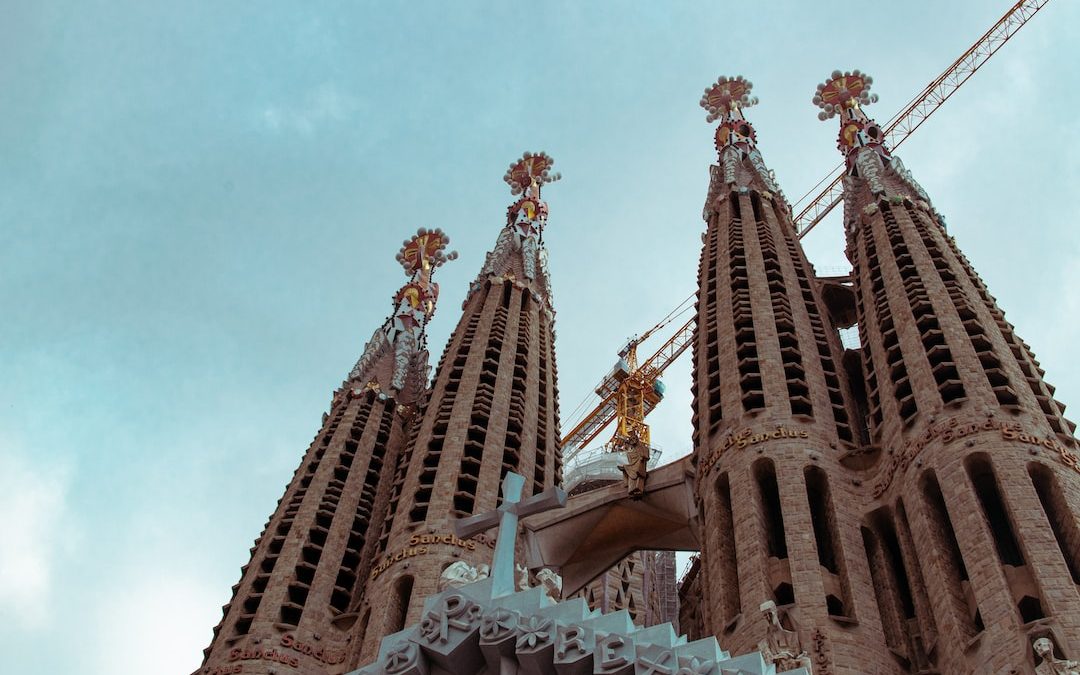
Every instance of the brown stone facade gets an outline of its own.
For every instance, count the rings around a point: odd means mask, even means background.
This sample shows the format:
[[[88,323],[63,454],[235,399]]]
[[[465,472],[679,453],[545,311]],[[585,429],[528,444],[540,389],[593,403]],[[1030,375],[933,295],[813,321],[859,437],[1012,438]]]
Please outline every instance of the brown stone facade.
[[[797,644],[786,657],[807,659],[816,675],[1022,673],[1034,669],[1033,641],[1047,637],[1060,658],[1080,659],[1080,447],[1029,346],[1019,338],[909,172],[884,147],[865,114],[844,108],[844,122],[854,124],[844,188],[849,279],[818,279],[799,244],[787,203],[755,147],[754,132],[730,93],[749,86],[742,79],[718,82],[711,112],[723,118],[705,206],[693,352],[693,455],[677,485],[693,484],[697,515],[681,515],[700,541],[701,553],[676,591],[673,554],[638,550],[580,591],[590,606],[605,612],[625,609],[643,626],[675,619],[691,640],[712,635],[733,655]],[[526,496],[562,483],[552,300],[541,233],[547,214],[536,183],[514,205],[466,300],[429,388],[422,338],[401,338],[389,320],[331,403],[330,411],[251,553],[199,674],[297,672],[338,675],[374,660],[381,638],[419,621],[423,600],[439,592],[441,574],[451,563],[489,564],[495,543],[488,534],[465,540],[454,535],[453,520],[496,509],[502,478],[511,471],[526,477]],[[836,329],[857,324],[861,347],[844,351]]]
[[[334,394],[320,430],[309,447],[278,505],[250,552],[252,556],[233,591],[198,674],[281,672],[283,666],[311,673],[344,673],[378,542],[374,536],[388,509],[392,479],[427,394],[428,357],[424,329],[435,308],[439,288],[431,279],[434,270],[449,259],[442,251],[450,241],[441,230],[420,229],[397,254],[411,280],[394,295],[394,312],[374,334],[353,370]]]
[[[366,576],[376,543],[370,536],[372,522],[384,512],[389,496],[387,475],[394,465],[415,410],[382,393],[350,381],[335,395],[331,410],[252,551],[251,562],[243,568],[241,581],[235,586],[233,599],[223,609],[223,616],[199,673],[267,673],[283,663],[308,672],[343,672]]]

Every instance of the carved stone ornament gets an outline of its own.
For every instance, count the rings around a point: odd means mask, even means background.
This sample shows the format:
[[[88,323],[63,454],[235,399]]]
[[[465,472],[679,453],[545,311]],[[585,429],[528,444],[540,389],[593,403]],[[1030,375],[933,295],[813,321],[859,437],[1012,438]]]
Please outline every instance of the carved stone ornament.
[[[449,643],[454,632],[468,633],[479,623],[482,612],[481,608],[467,596],[457,593],[453,593],[444,596],[436,609],[428,612],[422,621],[420,627],[421,636],[429,643]]]
[[[536,573],[536,577],[548,598],[555,602],[560,602],[562,595],[562,591],[563,581],[561,576],[549,569],[544,568]]]
[[[647,476],[647,467],[651,454],[648,444],[641,440],[636,430],[632,428],[625,438],[620,438],[617,443],[617,450],[625,452],[627,460],[625,464],[621,464],[618,468],[625,475],[628,493],[631,497],[641,497],[644,493]]]
[[[367,344],[363,353],[348,376],[349,381],[369,379],[380,370],[380,365],[387,359],[392,360],[389,388],[396,392],[403,391],[410,382],[419,383],[426,380],[426,371],[422,373],[414,372],[426,366],[426,358],[417,358],[423,352],[424,334],[427,323],[434,313],[440,287],[432,279],[435,270],[447,262],[457,258],[457,251],[445,252],[450,238],[440,229],[419,228],[414,236],[404,241],[396,257],[410,279],[393,297],[394,307],[392,314]]]
[[[750,94],[754,84],[741,76],[730,77],[722,76],[704,92],[700,104],[707,112],[707,122],[720,121],[714,137],[723,185],[747,188],[754,181],[754,186],[768,192],[781,194],[772,171],[768,169],[756,145],[756,132],[752,124],[745,119],[742,111],[758,103],[758,99]],[[745,160],[750,166],[739,170]],[[786,207],[786,200],[779,201]],[[715,172],[710,178],[718,177]],[[710,196],[714,191],[711,184]],[[707,217],[709,200],[706,209]]]

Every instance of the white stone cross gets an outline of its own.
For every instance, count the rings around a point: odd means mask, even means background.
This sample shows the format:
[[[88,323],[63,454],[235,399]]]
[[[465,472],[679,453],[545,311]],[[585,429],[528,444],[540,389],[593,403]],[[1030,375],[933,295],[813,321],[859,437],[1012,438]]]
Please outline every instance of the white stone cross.
[[[567,495],[561,488],[555,487],[522,500],[521,496],[526,478],[510,471],[505,477],[502,484],[502,504],[495,510],[455,521],[454,525],[457,536],[463,539],[468,538],[498,525],[499,529],[491,568],[492,598],[502,597],[514,593],[515,557],[515,545],[519,518],[565,506]]]

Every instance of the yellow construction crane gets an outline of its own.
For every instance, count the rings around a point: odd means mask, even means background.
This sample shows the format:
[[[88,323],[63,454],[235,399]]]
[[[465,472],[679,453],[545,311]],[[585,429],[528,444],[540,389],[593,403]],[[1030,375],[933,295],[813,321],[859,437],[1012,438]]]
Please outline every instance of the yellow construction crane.
[[[601,397],[600,403],[590,411],[560,440],[566,464],[572,463],[578,453],[596,439],[612,421],[618,421],[612,443],[616,447],[628,438],[635,437],[645,444],[650,444],[650,433],[645,418],[663,398],[663,385],[660,379],[662,372],[689,347],[693,335],[694,319],[687,321],[665,343],[643,362],[639,364],[637,350],[644,341],[670,323],[685,309],[680,309],[689,302],[689,298],[666,318],[640,335],[633,337],[619,353],[619,359],[614,367],[595,388],[596,394]]]
[[[686,302],[642,335],[632,338],[619,353],[620,359],[616,366],[594,389],[602,401],[585,414],[561,440],[564,460],[569,467],[585,447],[599,436],[612,421],[618,420],[616,431],[607,448],[618,451],[638,441],[648,448],[651,440],[645,418],[663,398],[663,389],[660,377],[665,369],[681,355],[690,344],[695,329],[693,317],[640,366],[637,361],[637,348],[642,342],[669,323]],[[884,133],[888,144],[895,149],[953,94],[963,84],[1006,42],[1050,0],[1020,0],[959,58],[912,99],[886,126]],[[842,165],[809,191],[807,195],[823,183],[831,181],[794,219],[799,238],[803,237],[841,201],[843,196]]]

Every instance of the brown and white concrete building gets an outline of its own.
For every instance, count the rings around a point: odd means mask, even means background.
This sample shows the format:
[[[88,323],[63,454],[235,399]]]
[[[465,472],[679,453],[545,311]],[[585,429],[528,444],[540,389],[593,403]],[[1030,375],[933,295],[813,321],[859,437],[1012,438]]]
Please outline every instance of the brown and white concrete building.
[[[893,673],[871,591],[871,576],[859,536],[858,490],[841,459],[862,446],[861,429],[843,368],[842,349],[811,267],[799,245],[788,206],[755,145],[756,132],[741,111],[754,103],[749,82],[741,78],[721,78],[701,99],[711,118],[721,120],[715,136],[720,163],[711,167],[711,180],[703,216],[706,222],[699,273],[697,336],[694,343],[694,456],[702,554],[696,580],[703,634],[716,634],[724,648],[738,654],[755,650],[769,628],[760,608],[766,601],[776,604],[785,628],[798,632],[817,672]]]
[[[394,295],[394,311],[372,337],[359,361],[333,397],[322,427],[310,445],[270,520],[251,549],[252,555],[215,631],[199,673],[273,673],[286,666],[305,672],[343,672],[378,541],[374,538],[390,497],[390,482],[425,395],[429,369],[424,330],[435,309],[439,286],[431,280],[434,270],[457,255],[443,253],[450,240],[439,230],[421,230],[399,251],[398,258],[411,280]]]
[[[634,609],[639,624],[670,622],[677,596],[680,631],[694,639],[714,637],[732,655],[760,653],[754,670],[848,674],[1059,673],[1080,657],[1080,456],[1073,431],[1027,344],[1018,336],[947,230],[928,195],[884,142],[884,132],[862,110],[873,100],[865,74],[834,72],[814,96],[823,118],[840,117],[839,146],[845,157],[844,216],[850,276],[818,278],[799,244],[788,203],[756,147],[756,132],[742,112],[756,102],[743,78],[720,78],[701,101],[719,127],[705,208],[693,354],[693,456],[650,471],[638,494],[609,481],[572,495],[565,509],[524,520],[518,558],[559,568],[567,595],[579,593],[597,610]],[[525,498],[562,483],[552,299],[542,235],[548,212],[539,190],[552,179],[550,158],[541,153],[517,160],[505,177],[517,198],[474,283],[430,385],[423,334],[438,292],[430,273],[447,259],[445,234],[422,231],[398,255],[411,279],[395,297],[395,308],[331,403],[329,413],[245,566],[198,673],[306,673],[334,675],[397,661],[377,652],[384,637],[421,623],[425,598],[455,595],[440,586],[444,571],[458,561],[480,569],[491,562],[494,540],[485,534],[466,540],[454,535],[454,520],[496,510],[502,478],[510,471],[525,477]],[[662,548],[701,551],[676,592],[671,553],[651,553]],[[837,331],[857,326],[860,346],[845,350]],[[390,640],[414,650],[414,634]],[[716,673],[719,666],[697,663],[695,673]]]

